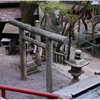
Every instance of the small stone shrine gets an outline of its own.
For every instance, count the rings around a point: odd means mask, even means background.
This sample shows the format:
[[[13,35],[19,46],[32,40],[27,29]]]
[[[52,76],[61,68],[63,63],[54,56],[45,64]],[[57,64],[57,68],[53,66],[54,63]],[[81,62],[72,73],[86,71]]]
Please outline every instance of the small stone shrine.
[[[35,62],[35,58],[34,61],[31,55],[30,56],[30,51],[32,51],[32,49],[29,43],[30,42],[26,42],[26,61],[27,75],[37,72],[38,70],[39,72],[37,64]],[[19,68],[20,70],[20,65]]]
[[[27,69],[27,74],[31,74],[35,72],[39,71],[38,68],[37,63],[36,65],[35,60],[33,60],[32,56],[30,54],[31,49],[30,46],[27,46],[26,57],[26,61],[27,65],[26,63],[27,67],[26,65]],[[27,45],[28,45],[28,44],[27,43]]]
[[[81,58],[81,50],[75,50],[75,58],[73,59],[71,59],[67,61],[64,62],[68,64],[71,66],[71,69],[67,71],[73,76],[73,78],[70,83],[69,85],[73,84],[74,83],[79,81],[79,76],[85,72],[82,70],[82,66],[83,67],[89,64],[89,61],[85,61],[87,60]]]

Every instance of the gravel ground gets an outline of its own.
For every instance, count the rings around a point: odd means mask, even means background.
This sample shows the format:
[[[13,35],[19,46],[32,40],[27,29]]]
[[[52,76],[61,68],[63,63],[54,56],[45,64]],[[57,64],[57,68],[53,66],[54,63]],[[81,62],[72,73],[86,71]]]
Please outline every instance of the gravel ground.
[[[18,55],[6,55],[6,52],[4,47],[0,47],[0,85],[5,85],[7,86],[20,88],[25,89],[37,91],[46,92],[46,62],[42,62],[42,66],[38,66],[39,72],[29,75],[27,75],[27,80],[21,80],[21,74],[19,70],[18,69],[20,62],[20,56]],[[70,82],[72,77],[68,71],[71,68],[67,65],[65,65],[57,64],[53,63],[53,73],[52,71],[53,79],[53,92],[63,88],[69,85]],[[91,55],[83,51],[82,52],[82,58],[84,58],[86,60],[90,61],[90,64],[86,66],[83,68],[84,72],[80,77],[79,76],[80,80],[82,80],[90,76],[94,75],[94,71],[99,71],[100,73],[100,62],[99,64],[100,58],[94,57]],[[6,97],[10,99],[39,99],[43,98],[44,100],[44,97],[41,97],[33,95],[25,94],[21,93],[11,92],[7,91],[6,93]],[[74,58],[74,54],[76,49],[78,49],[75,45],[71,47],[71,59]]]
[[[19,55],[6,55],[6,52],[4,47],[0,47],[0,85],[4,85],[14,87],[25,89],[28,89],[38,91],[46,92],[46,75],[45,71],[46,67],[45,62],[42,62],[42,66],[37,67],[39,68],[39,72],[32,74],[27,76],[27,80],[21,80],[21,75],[19,70],[18,69],[20,61],[20,59]],[[71,79],[62,74],[58,71],[54,69],[53,70],[53,91],[59,90],[60,89],[66,86],[68,86],[69,83]],[[10,99],[30,99],[43,98],[41,97],[32,95],[24,94],[20,93],[20,94],[15,92],[11,92],[7,91],[6,97]]]

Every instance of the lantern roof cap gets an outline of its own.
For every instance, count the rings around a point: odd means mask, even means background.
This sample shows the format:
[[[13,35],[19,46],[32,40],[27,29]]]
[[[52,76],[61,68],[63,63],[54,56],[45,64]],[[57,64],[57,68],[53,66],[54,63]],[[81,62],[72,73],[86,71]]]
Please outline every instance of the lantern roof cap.
[[[71,59],[67,61],[65,59],[65,63],[66,63],[71,66],[76,67],[83,67],[89,64],[90,62],[85,60],[85,59],[78,60],[72,59]]]

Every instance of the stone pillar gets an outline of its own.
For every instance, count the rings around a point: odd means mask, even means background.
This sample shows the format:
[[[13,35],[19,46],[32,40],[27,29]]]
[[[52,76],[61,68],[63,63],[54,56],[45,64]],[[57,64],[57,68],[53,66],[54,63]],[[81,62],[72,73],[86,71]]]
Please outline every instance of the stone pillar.
[[[47,38],[46,43],[46,90],[47,92],[51,92],[52,94],[52,70],[53,56],[53,40]]]
[[[40,53],[42,49],[42,48],[37,46],[36,51],[36,63],[39,67],[41,64],[41,57]],[[35,20],[35,27],[40,28],[40,21],[39,20]],[[37,35],[35,35],[35,40],[42,42],[41,41],[41,36]]]

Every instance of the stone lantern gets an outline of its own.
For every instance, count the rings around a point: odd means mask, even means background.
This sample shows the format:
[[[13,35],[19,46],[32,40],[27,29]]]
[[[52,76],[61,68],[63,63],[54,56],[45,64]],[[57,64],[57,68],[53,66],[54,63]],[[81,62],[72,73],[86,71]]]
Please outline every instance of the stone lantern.
[[[70,83],[69,85],[73,84],[74,83],[79,81],[79,76],[85,72],[82,70],[82,66],[83,67],[88,64],[89,64],[89,61],[85,61],[87,60],[81,58],[81,50],[76,50],[75,53],[75,58],[73,59],[71,59],[67,61],[64,62],[68,64],[71,66],[71,69],[67,71],[73,76],[73,78]]]

